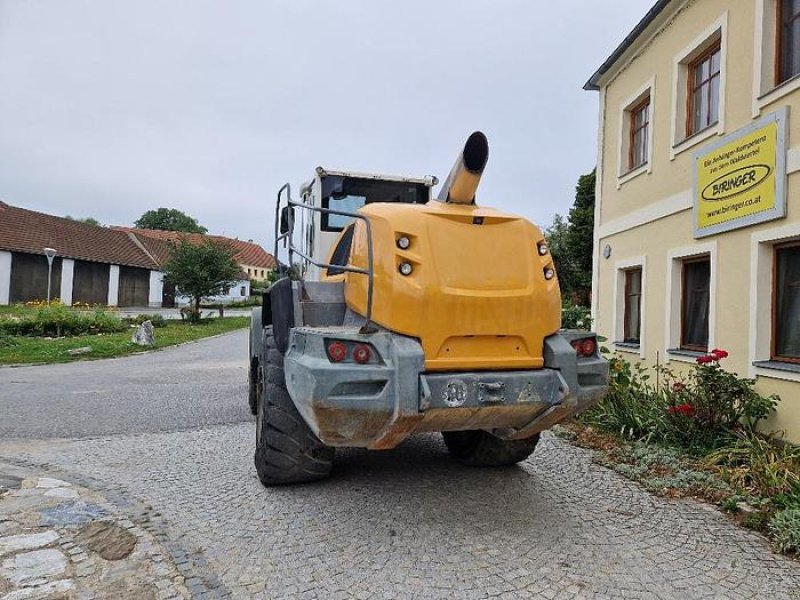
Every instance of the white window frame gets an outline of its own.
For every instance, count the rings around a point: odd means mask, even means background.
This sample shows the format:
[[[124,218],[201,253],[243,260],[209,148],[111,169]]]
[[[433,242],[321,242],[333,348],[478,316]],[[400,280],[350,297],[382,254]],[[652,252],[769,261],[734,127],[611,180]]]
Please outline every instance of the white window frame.
[[[710,262],[708,333],[708,349],[715,348],[716,314],[717,286],[717,242],[707,243],[670,249],[667,254],[667,268],[665,318],[665,338],[666,345],[665,352],[666,362],[673,360],[683,362],[695,362],[696,353],[673,350],[680,347],[681,338],[682,300],[682,268],[684,260],[708,255]]]
[[[614,310],[612,318],[612,330],[614,334],[614,351],[623,352],[638,354],[640,358],[645,358],[645,345],[646,281],[647,272],[646,265],[646,256],[639,256],[615,262],[616,283],[614,289]],[[640,326],[640,340],[638,346],[618,343],[624,338],[625,293],[625,272],[637,268],[641,269]]]
[[[766,230],[759,231],[751,235],[750,317],[749,328],[749,361],[748,376],[800,382],[800,373],[793,371],[774,369],[767,367],[753,365],[754,361],[771,361],[771,346],[773,331],[772,323],[773,281],[774,246],[800,239],[800,223],[793,223]]]
[[[643,85],[622,104],[619,115],[618,158],[617,186],[618,190],[626,182],[644,173],[651,173],[653,162],[652,158],[653,150],[654,115],[655,97],[655,76]],[[646,152],[647,156],[645,162],[641,165],[632,169],[627,168],[630,148],[630,130],[632,109],[638,107],[646,97],[649,97],[649,109],[648,140]]]
[[[671,137],[670,160],[674,160],[676,156],[715,135],[723,135],[725,131],[725,100],[726,96],[728,11],[725,11],[719,18],[673,58],[673,96],[671,122]],[[719,40],[720,46],[719,118],[717,123],[688,137],[684,134],[686,130],[687,85],[689,74],[689,65],[700,55]]]

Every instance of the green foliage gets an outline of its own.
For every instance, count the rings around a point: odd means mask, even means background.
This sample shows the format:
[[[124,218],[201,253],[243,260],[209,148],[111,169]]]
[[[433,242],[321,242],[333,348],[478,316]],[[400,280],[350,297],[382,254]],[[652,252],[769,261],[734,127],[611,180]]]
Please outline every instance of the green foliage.
[[[784,553],[800,551],[800,508],[791,508],[777,513],[769,520],[768,529],[777,550]]]
[[[0,364],[60,363],[114,357],[145,351],[142,347],[132,343],[130,326],[125,324],[123,332],[50,339],[38,337],[12,337],[13,343],[7,346],[0,345]],[[205,320],[198,326],[175,320],[168,321],[165,327],[161,328],[156,338],[155,348],[161,348],[248,327],[249,317],[235,317],[229,318]],[[68,350],[91,346],[91,353],[76,355],[70,355]]]
[[[674,496],[693,495],[717,497],[726,497],[732,493],[730,486],[718,476],[713,473],[700,468],[678,449],[659,445],[637,442],[611,450],[598,461],[626,477],[642,484],[645,488],[654,493]]]
[[[199,244],[192,243],[186,237],[171,245],[169,260],[161,267],[167,277],[176,287],[180,294],[194,298],[194,312],[199,314],[199,309],[202,298],[220,294],[238,280],[239,266],[235,259],[235,250],[228,244],[206,238]]]
[[[92,225],[97,226],[102,226],[102,224],[96,219],[92,217],[82,217],[84,218],[77,217],[73,217],[68,214],[65,218],[70,220]]]
[[[604,430],[614,432],[629,439],[648,440],[653,438],[702,454],[729,443],[737,430],[753,432],[758,422],[766,418],[775,408],[779,400],[777,396],[763,397],[753,390],[754,380],[741,378],[722,369],[718,362],[728,354],[720,349],[699,360],[684,379],[661,367],[654,369],[659,381],[654,385],[651,374],[638,363],[633,365],[620,358],[610,359],[609,394],[582,418]]]
[[[134,224],[137,228],[141,228],[161,230],[191,233],[198,233],[205,234],[208,230],[197,222],[197,220],[182,212],[176,209],[158,208],[158,209],[146,211]]]
[[[591,312],[589,308],[585,306],[575,305],[566,300],[562,306],[562,323],[561,327],[567,329],[574,329],[591,330],[592,324]]]
[[[560,215],[556,214],[553,224],[544,232],[556,266],[563,298],[575,304],[588,305],[591,291],[592,264],[594,243],[593,238],[596,170],[590,173],[580,176],[576,188],[575,200],[566,220]]]
[[[776,443],[774,436],[767,436],[752,432],[737,432],[734,444],[718,450],[708,456],[708,464],[720,468],[726,479],[739,488],[762,497],[773,498],[783,506],[789,506],[800,501],[800,448],[789,444]]]
[[[161,314],[141,314],[136,316],[125,319],[126,322],[133,325],[140,325],[146,321],[150,321],[154,328],[162,328],[166,326],[167,322]]]
[[[639,440],[648,440],[665,429],[666,413],[666,405],[658,396],[655,389],[650,382],[651,376],[640,363],[633,364],[613,356],[610,360],[609,391],[606,397],[594,407],[582,415],[581,419],[594,425],[603,430],[617,434],[624,438]]]
[[[102,333],[110,333],[125,330],[126,326],[117,316],[110,314],[99,308],[91,312],[78,311],[57,302],[50,305],[43,305],[28,313],[21,316],[14,316],[0,320],[0,331],[10,336],[58,337]]]

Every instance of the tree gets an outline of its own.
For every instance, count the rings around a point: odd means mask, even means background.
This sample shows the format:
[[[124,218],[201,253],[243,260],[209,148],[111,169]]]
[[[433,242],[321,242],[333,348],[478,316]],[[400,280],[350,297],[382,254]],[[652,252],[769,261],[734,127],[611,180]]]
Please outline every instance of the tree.
[[[205,234],[208,230],[197,222],[197,220],[176,209],[158,208],[159,209],[146,211],[134,224],[138,228]]]
[[[69,215],[66,215],[66,219],[96,226],[102,226],[102,224],[96,219],[92,217],[87,217],[81,218],[77,217],[73,217]]]
[[[166,278],[175,285],[180,294],[192,298],[194,306],[194,318],[199,317],[200,303],[203,298],[220,294],[239,280],[240,267],[235,259],[235,249],[227,243],[206,238],[200,243],[193,243],[181,236],[178,241],[171,244],[169,258],[162,268]]]
[[[557,269],[563,297],[573,303],[586,306],[590,304],[594,239],[593,238],[596,171],[580,176],[576,188],[575,200],[566,220],[560,215],[556,215],[553,223],[545,232],[546,237]]]

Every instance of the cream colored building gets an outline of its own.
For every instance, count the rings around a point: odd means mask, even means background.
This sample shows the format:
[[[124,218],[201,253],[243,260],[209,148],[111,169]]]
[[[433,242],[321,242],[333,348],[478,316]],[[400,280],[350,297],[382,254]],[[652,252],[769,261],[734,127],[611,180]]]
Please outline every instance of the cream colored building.
[[[600,106],[593,297],[597,331],[612,341],[615,349],[630,360],[686,367],[705,351],[721,347],[731,354],[722,365],[742,375],[756,378],[761,394],[779,393],[783,401],[767,428],[785,430],[789,439],[800,442],[800,0],[660,0],[584,86],[599,92]]]

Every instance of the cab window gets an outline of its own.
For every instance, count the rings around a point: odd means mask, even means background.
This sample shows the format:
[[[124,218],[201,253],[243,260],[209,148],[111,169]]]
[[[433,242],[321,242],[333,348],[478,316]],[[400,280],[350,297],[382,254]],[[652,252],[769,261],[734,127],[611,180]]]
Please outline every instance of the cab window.
[[[360,178],[329,175],[322,179],[322,208],[337,210],[348,212],[355,212],[364,205],[375,202],[396,202],[425,204],[429,199],[429,187],[423,183],[417,183],[397,181],[386,181]],[[352,217],[322,213],[321,230],[333,232],[341,231],[352,221]]]

